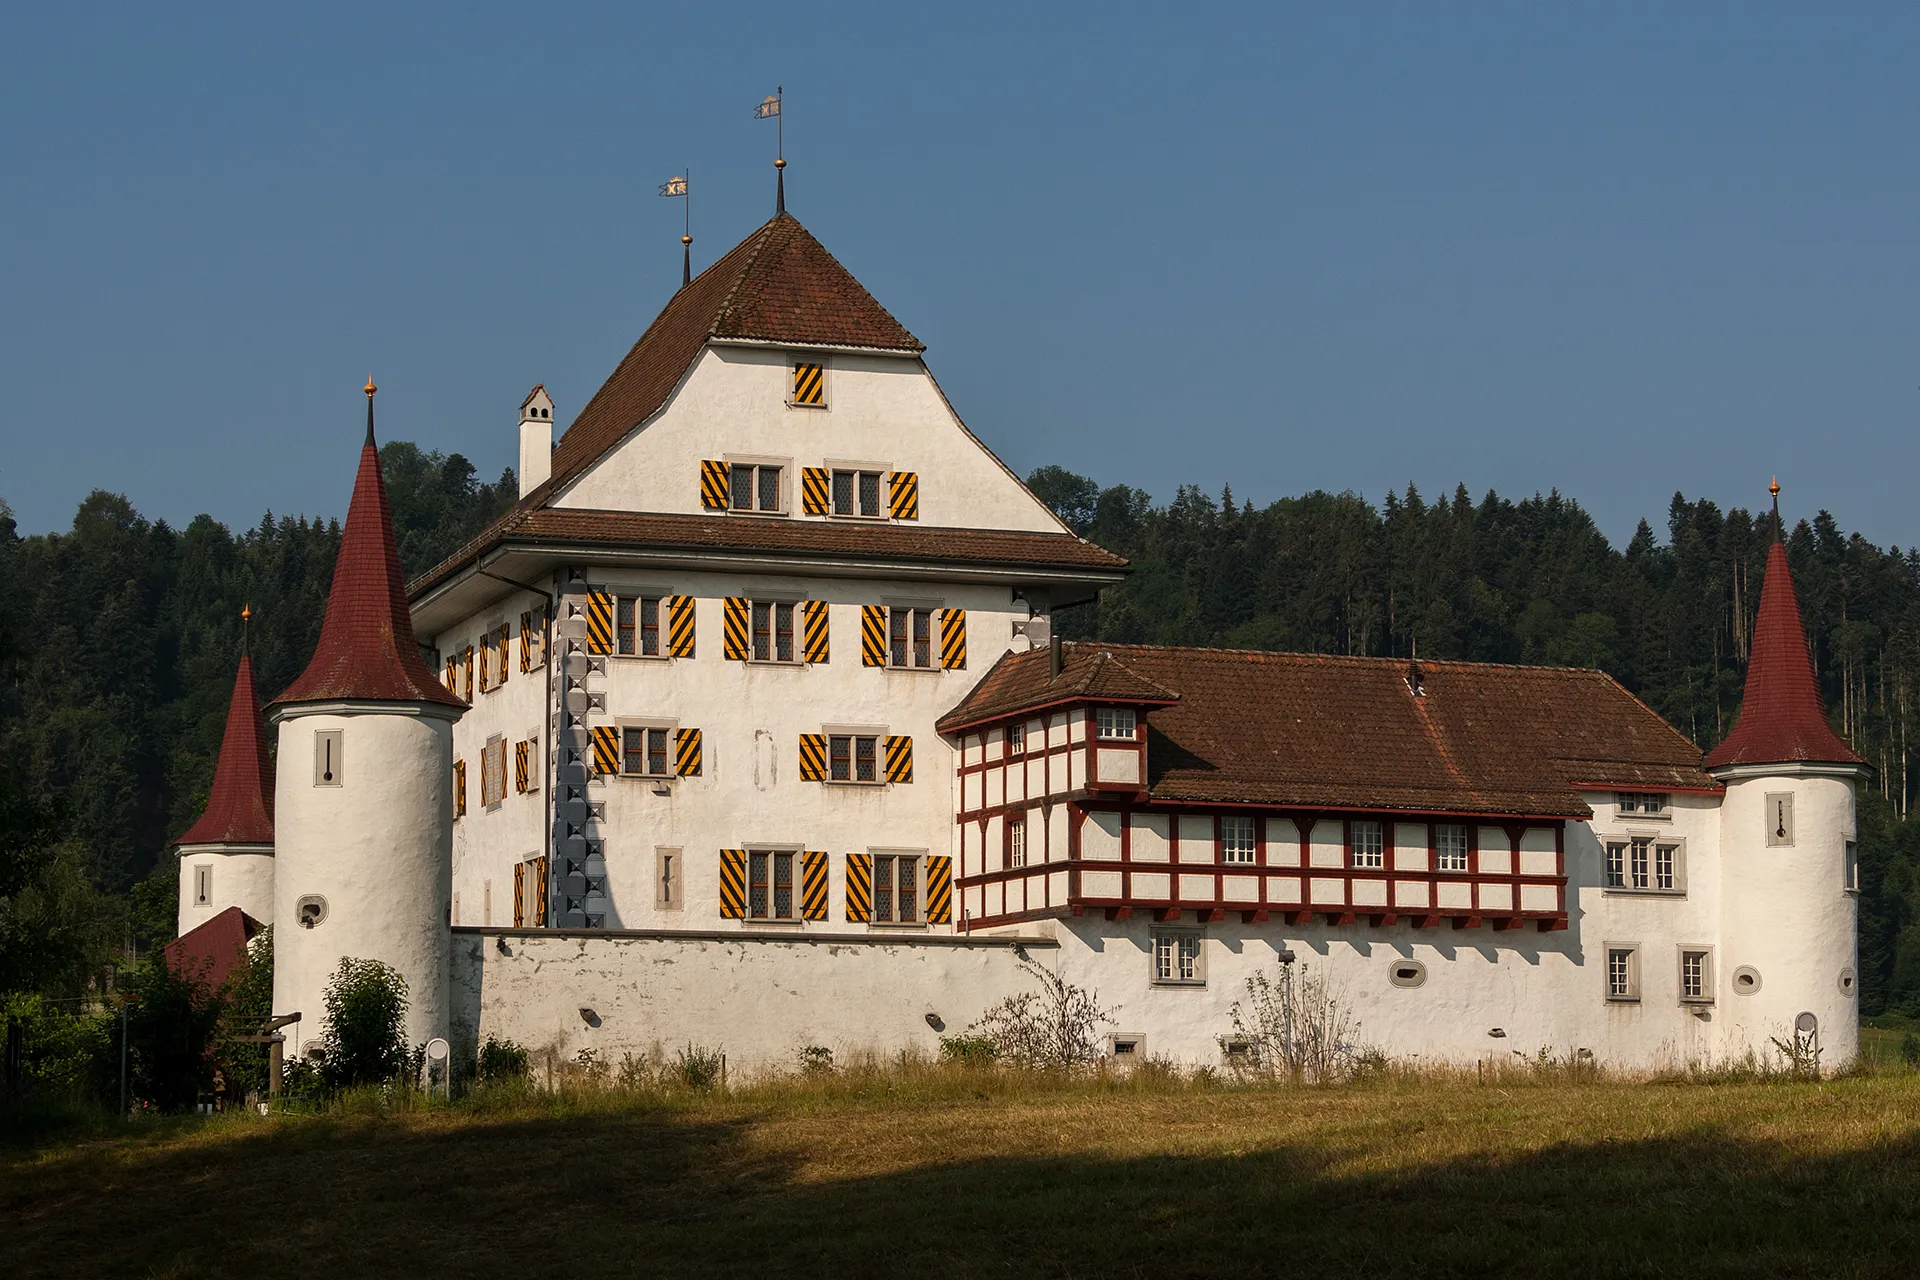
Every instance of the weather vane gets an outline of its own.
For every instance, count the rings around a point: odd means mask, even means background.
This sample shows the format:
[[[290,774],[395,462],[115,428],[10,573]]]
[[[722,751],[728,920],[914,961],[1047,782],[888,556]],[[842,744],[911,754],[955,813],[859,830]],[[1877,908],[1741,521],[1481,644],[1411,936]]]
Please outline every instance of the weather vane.
[[[675,176],[659,186],[658,195],[664,198],[681,198],[683,202],[683,235],[681,239],[683,247],[683,287],[690,283],[691,276],[690,263],[690,248],[692,241],[690,233],[690,166],[683,176]]]
[[[767,96],[755,109],[755,119],[775,118],[777,128],[776,166],[777,180],[776,216],[784,216],[784,169],[786,164],[784,157],[783,86],[777,85],[775,95]]]

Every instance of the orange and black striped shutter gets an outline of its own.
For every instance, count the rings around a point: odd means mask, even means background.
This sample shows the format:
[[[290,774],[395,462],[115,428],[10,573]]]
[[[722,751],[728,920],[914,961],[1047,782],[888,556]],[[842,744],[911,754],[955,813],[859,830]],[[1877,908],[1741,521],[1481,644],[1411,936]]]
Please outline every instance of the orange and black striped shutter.
[[[830,499],[829,495],[830,473],[826,468],[801,468],[803,513],[809,515],[826,515],[830,513]]]
[[[799,778],[803,781],[824,781],[827,776],[826,745],[826,734],[800,734],[799,739]]]
[[[825,921],[828,917],[828,854],[823,851],[805,851],[802,856],[802,919],[810,921]]]
[[[524,862],[515,862],[514,867],[514,885],[513,922],[515,927],[525,927],[524,906],[526,901],[525,888],[525,878],[530,866]]]
[[[946,924],[951,922],[952,876],[952,861],[949,855],[931,855],[927,858],[926,873],[926,918],[929,923]]]
[[[892,518],[900,520],[915,520],[919,518],[917,473],[896,471],[889,474],[889,505]]]
[[[458,694],[458,657],[448,657],[445,662],[445,671],[444,682],[447,689],[450,693]]]
[[[966,668],[966,615],[964,609],[954,608],[941,609],[941,667],[950,670]]]
[[[531,653],[530,649],[533,613],[524,611],[520,616],[519,659],[519,669],[523,674],[531,670]]]
[[[887,781],[893,783],[912,783],[913,776],[912,740],[910,736],[888,736],[885,741],[886,767]]]
[[[871,879],[872,863],[870,854],[849,854],[847,858],[846,879],[846,919],[850,922],[862,923],[871,921]]]
[[[549,858],[543,855],[531,860],[532,873],[536,878],[536,910],[533,924],[540,927],[545,927],[549,920],[548,888],[549,884]]]
[[[604,775],[611,775],[618,772],[620,756],[619,731],[616,726],[595,726],[592,731],[595,771]]]
[[[862,665],[869,667],[885,667],[887,658],[887,608],[880,605],[861,605],[862,624],[861,637]]]
[[[699,728],[681,728],[676,731],[675,746],[675,772],[677,776],[699,776],[702,771],[702,734]]]
[[[602,591],[590,591],[587,596],[586,649],[591,654],[611,654],[613,649],[613,624],[614,598],[611,593]]]
[[[483,638],[478,652],[479,674],[479,686],[482,692],[488,691],[492,687],[491,674],[491,634]]]
[[[528,784],[531,742],[526,740],[515,742],[515,774],[516,792],[523,794],[529,790]]]
[[[700,483],[700,498],[702,507],[707,510],[726,510],[729,504],[729,467],[725,461],[708,459],[701,462]]]
[[[464,816],[467,812],[466,787],[466,768],[464,760],[456,760],[453,765],[454,813],[455,818]]]
[[[508,657],[511,635],[510,625],[503,623],[496,634],[497,684],[503,686],[508,683],[509,677]]]
[[[678,595],[668,598],[668,655],[677,658],[691,658],[695,656],[695,602],[692,596]]]
[[[750,601],[743,597],[727,597],[724,601],[723,624],[723,657],[728,660],[746,661],[749,653],[749,625]]]
[[[747,853],[744,849],[720,850],[720,875],[720,913],[723,918],[734,919],[744,919],[746,909],[746,869]]]
[[[824,365],[817,362],[795,362],[793,369],[793,403],[797,405],[824,406]]]
[[[468,702],[472,702],[474,698],[474,647],[470,645],[464,648],[463,653],[464,690],[462,695]]]
[[[823,600],[811,600],[803,602],[803,639],[804,661],[808,663],[826,663],[829,659],[829,604]]]

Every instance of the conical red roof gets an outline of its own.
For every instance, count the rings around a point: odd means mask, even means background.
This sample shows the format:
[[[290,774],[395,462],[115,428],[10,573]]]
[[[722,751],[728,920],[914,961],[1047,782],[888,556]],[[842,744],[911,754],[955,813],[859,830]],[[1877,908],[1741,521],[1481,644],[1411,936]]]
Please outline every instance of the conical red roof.
[[[1776,535],[1769,551],[1740,713],[1731,733],[1705,757],[1704,767],[1805,762],[1860,764],[1864,761],[1829,727],[1814,671],[1785,549],[1779,536],[1776,516]]]
[[[175,843],[182,845],[236,844],[273,844],[273,778],[250,659],[243,655],[239,664],[208,804],[199,820]]]
[[[347,700],[424,702],[465,708],[466,703],[448,690],[425,665],[414,636],[394,529],[374,438],[370,400],[368,432],[343,533],[320,640],[306,669],[274,704]]]

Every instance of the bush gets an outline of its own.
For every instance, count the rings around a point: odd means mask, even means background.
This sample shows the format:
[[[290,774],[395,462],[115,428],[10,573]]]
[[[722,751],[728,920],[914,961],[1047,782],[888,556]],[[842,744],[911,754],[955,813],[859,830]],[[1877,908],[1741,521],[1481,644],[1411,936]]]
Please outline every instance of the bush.
[[[800,1051],[800,1065],[802,1074],[812,1076],[833,1074],[835,1067],[833,1052],[830,1047],[818,1045],[808,1045]]]
[[[690,1044],[677,1052],[677,1058],[672,1070],[677,1083],[697,1091],[710,1090],[721,1082],[724,1058],[721,1052]]]
[[[1230,1040],[1246,1044],[1251,1051],[1235,1060],[1236,1070],[1244,1073],[1318,1083],[1335,1080],[1351,1073],[1361,1052],[1353,1040],[1359,1029],[1342,997],[1305,963],[1281,963],[1278,981],[1261,972],[1248,978],[1246,1002],[1236,1002],[1229,1011],[1235,1035]]]
[[[478,1053],[476,1076],[480,1082],[489,1084],[525,1080],[530,1072],[530,1053],[511,1039],[499,1039],[490,1033]]]
[[[331,1090],[389,1082],[405,1074],[409,1056],[404,1037],[403,1017],[408,1003],[406,981],[396,970],[380,961],[345,957],[324,990],[326,1026],[322,1039],[324,1054],[320,1071],[326,1087]]]
[[[20,1091],[23,1096],[70,1103],[106,1102],[110,1108],[117,1094],[118,1062],[118,1018],[66,1008],[37,994],[20,993],[0,998],[0,1036],[9,1022],[20,1026],[23,1052]]]
[[[1095,1030],[1113,1019],[1098,1003],[1097,995],[1066,981],[1022,954],[1017,964],[1040,983],[1041,991],[1009,996],[968,1027],[963,1036],[951,1038],[968,1048],[957,1052],[974,1052],[973,1041],[990,1044],[992,1057],[1027,1069],[1066,1070],[1092,1065],[1104,1055]],[[943,1039],[942,1055],[953,1056]]]
[[[965,1035],[944,1036],[940,1038],[941,1057],[944,1062],[967,1067],[982,1067],[991,1065],[996,1059],[997,1055],[993,1041],[985,1037]]]
[[[175,972],[166,962],[165,953],[157,950],[125,982],[130,1005],[127,1018],[130,1093],[133,1098],[166,1112],[193,1108],[202,1093],[211,1090],[215,1068],[213,1049],[225,1001],[204,979]]]
[[[229,1098],[242,1099],[251,1093],[264,1095],[268,1087],[268,1045],[244,1041],[238,1037],[256,1034],[272,1019],[273,951],[272,928],[270,924],[248,943],[244,960],[229,977],[214,1050],[216,1061],[225,1078]]]

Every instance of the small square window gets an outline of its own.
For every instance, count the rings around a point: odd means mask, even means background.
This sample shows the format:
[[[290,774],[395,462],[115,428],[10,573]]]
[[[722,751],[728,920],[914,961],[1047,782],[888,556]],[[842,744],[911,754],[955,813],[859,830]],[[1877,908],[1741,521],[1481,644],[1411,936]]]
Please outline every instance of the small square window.
[[[749,851],[748,919],[791,920],[796,919],[793,879],[795,854],[789,851]]]
[[[673,775],[669,754],[671,731],[667,726],[627,726],[622,729],[621,774],[629,776],[654,777],[668,777]]]
[[[791,602],[755,602],[751,606],[752,659],[757,662],[792,663],[798,661],[794,639],[794,623],[795,607]]]
[[[734,463],[728,467],[728,505],[734,512],[781,513],[784,509],[781,465]]]
[[[1231,864],[1253,864],[1256,859],[1256,843],[1255,820],[1250,816],[1224,816],[1219,819],[1221,850],[1221,861]]]
[[[1117,1059],[1140,1060],[1145,1058],[1145,1036],[1138,1034],[1116,1034],[1109,1035],[1110,1055]]]
[[[921,922],[920,879],[920,854],[874,854],[872,858],[872,922],[908,924]]]
[[[1434,829],[1435,871],[1464,873],[1469,870],[1469,849],[1467,828],[1460,824],[1436,824]]]
[[[881,472],[860,470],[835,470],[831,476],[832,514],[839,517],[881,518],[887,514],[881,506]]]
[[[1379,869],[1384,867],[1384,832],[1382,823],[1374,820],[1355,820],[1350,823],[1351,867],[1358,869]]]
[[[879,735],[836,734],[828,736],[829,780],[834,782],[874,784],[880,781],[878,771]]]
[[[892,606],[888,612],[888,664],[895,668],[930,669],[934,666],[932,641],[932,609]]]
[[[616,652],[621,656],[657,657],[662,655],[660,627],[662,599],[656,596],[621,596],[616,601]]]
[[[1714,998],[1711,950],[1704,948],[1683,948],[1679,952],[1680,972],[1679,990],[1681,1002],[1685,1004],[1712,1004]]]
[[[1136,735],[1136,711],[1132,708],[1101,707],[1096,710],[1096,724],[1097,736],[1104,740],[1134,740]]]
[[[1640,999],[1639,954],[1637,945],[1609,944],[1605,947],[1606,965],[1606,995],[1610,1002],[1636,1002]]]
[[[816,358],[809,360],[795,360],[791,366],[791,397],[788,403],[797,407],[822,408],[827,407],[826,384],[826,364],[824,360]]]
[[[1152,980],[1157,985],[1204,985],[1205,978],[1203,958],[1202,935],[1197,932],[1184,930],[1154,930],[1151,936],[1153,969]]]
[[[1669,812],[1670,796],[1666,793],[1630,792],[1620,792],[1615,794],[1617,807],[1621,813],[1632,813],[1659,816],[1664,816]]]

